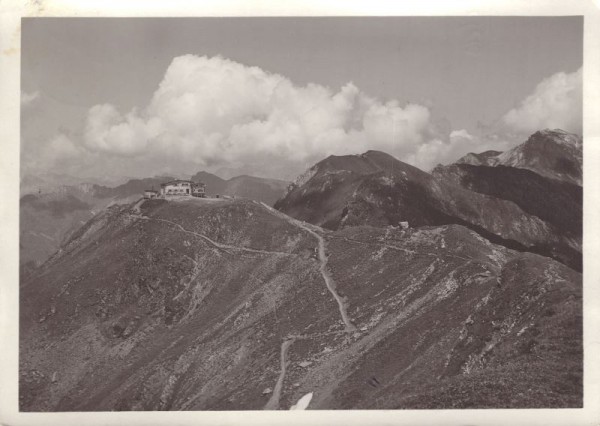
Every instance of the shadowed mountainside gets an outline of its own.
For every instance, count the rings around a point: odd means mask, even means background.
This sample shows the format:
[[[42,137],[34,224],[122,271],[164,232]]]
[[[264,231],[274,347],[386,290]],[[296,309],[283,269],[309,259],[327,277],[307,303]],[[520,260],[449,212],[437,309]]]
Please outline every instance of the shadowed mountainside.
[[[535,215],[532,208],[523,208],[510,199],[477,192],[456,184],[450,179],[437,179],[433,176],[381,152],[369,151],[361,155],[332,156],[316,164],[289,187],[286,195],[275,203],[275,208],[295,218],[334,230],[350,226],[365,225],[379,226],[396,225],[405,220],[412,226],[458,224],[466,226],[493,242],[514,249],[533,252],[554,258],[576,269],[581,271],[581,236],[570,233],[563,233],[554,222]]]
[[[582,141],[579,136],[560,130],[544,130],[534,134],[524,143],[504,153],[497,153],[490,151],[479,154],[470,153],[453,164],[446,166],[438,165],[431,173],[439,182],[449,182],[474,192],[513,202],[525,212],[539,218],[552,225],[554,232],[564,240],[570,240],[570,250],[563,244],[550,247],[551,256],[578,270],[582,268],[581,257],[583,209],[582,166]]]
[[[126,206],[111,206],[88,222],[46,263],[20,284],[20,409],[26,411],[287,409],[310,391],[314,393],[309,408],[581,407],[582,403],[581,275],[551,259],[495,245],[464,226],[450,225],[403,230],[390,227],[357,226],[331,231],[293,219],[259,202],[189,199],[176,201],[153,200]]]
[[[546,129],[537,132],[530,136],[526,142],[514,148],[503,153],[499,152],[489,151],[479,154],[470,153],[458,160],[457,164],[465,163],[473,165],[490,166],[506,166],[530,170],[540,175],[548,178],[562,181],[581,186],[582,182],[582,156],[583,142],[581,136],[558,129]]]
[[[544,177],[528,170],[524,169],[502,166],[475,166],[467,164],[454,164],[447,166],[438,166],[432,171],[433,176],[440,181],[451,182],[472,191],[502,199],[512,201],[527,213],[534,215],[551,224],[567,236],[581,239],[582,231],[583,207],[583,191],[581,186]]]

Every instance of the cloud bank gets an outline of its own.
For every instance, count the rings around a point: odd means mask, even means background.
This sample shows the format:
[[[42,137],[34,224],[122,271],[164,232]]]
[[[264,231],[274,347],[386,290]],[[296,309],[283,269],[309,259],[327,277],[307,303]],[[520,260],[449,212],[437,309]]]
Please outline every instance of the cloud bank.
[[[428,108],[414,104],[400,106],[396,100],[382,101],[368,96],[350,82],[336,92],[317,84],[298,87],[285,77],[219,57],[202,57],[188,55],[174,58],[149,105],[142,110],[134,109],[123,115],[111,104],[97,105],[89,110],[84,137],[86,149],[114,156],[144,157],[149,161],[193,161],[200,166],[229,165],[254,165],[256,169],[275,168],[277,173],[293,169],[296,174],[310,164],[332,154],[358,153],[371,149],[383,150],[401,158],[416,154],[421,146],[431,141],[434,133]]]
[[[329,155],[357,154],[370,150],[382,150],[425,171],[440,163],[447,164],[470,152],[510,148],[508,139],[497,134],[481,138],[475,137],[464,129],[450,131],[449,125],[436,125],[428,108],[417,104],[402,105],[396,100],[382,100],[370,96],[350,82],[336,91],[318,84],[296,85],[285,77],[219,57],[185,55],[173,59],[148,105],[123,112],[112,104],[100,104],[90,108],[80,137],[57,135],[46,143],[34,164],[38,167],[59,167],[72,173],[85,173],[146,176],[169,173],[229,170],[233,174],[245,174],[292,179],[307,168]],[[506,113],[501,120],[505,134],[531,133],[546,127],[557,127],[577,132],[581,130],[581,70],[572,74],[558,73],[542,81],[520,106]],[[23,95],[25,102],[33,102],[38,95]]]
[[[582,68],[577,71],[569,74],[563,72],[557,73],[545,79],[537,85],[533,93],[529,96],[516,108],[509,111],[503,118],[504,123],[510,128],[516,131],[526,133],[532,133],[538,130],[548,128],[558,128],[582,135]]]

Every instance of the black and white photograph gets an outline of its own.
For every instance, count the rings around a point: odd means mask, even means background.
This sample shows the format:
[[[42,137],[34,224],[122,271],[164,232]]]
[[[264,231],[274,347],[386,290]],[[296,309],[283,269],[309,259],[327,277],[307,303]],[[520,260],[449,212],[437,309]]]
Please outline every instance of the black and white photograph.
[[[24,413],[188,411],[551,409],[584,409],[584,220],[584,15],[556,16],[334,16],[22,17],[20,27],[20,113],[18,214],[18,412]]]

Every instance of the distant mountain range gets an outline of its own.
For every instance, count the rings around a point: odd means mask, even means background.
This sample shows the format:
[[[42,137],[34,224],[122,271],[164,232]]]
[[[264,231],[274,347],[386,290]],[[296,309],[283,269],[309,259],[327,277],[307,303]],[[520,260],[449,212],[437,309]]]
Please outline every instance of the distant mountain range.
[[[57,173],[48,172],[37,175],[29,173],[22,176],[20,183],[20,191],[21,195],[54,192],[59,188],[67,186],[76,186],[82,184],[109,186],[116,186],[126,182],[133,178],[119,176],[87,177],[83,178],[62,173]]]
[[[201,171],[192,176],[191,180],[204,182],[207,186],[207,191],[211,194],[219,194],[247,198],[265,202],[270,205],[280,198],[285,191],[290,182],[274,179],[261,178],[245,175],[239,176],[226,180],[204,171]]]

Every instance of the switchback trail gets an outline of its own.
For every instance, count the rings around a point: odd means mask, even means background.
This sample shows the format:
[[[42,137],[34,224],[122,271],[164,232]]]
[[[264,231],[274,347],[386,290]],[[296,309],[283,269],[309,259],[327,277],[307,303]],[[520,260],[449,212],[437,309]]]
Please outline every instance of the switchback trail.
[[[356,330],[356,328],[348,318],[346,301],[336,292],[335,283],[327,268],[327,258],[325,241],[322,236],[312,229],[306,224],[300,221],[290,217],[261,202],[262,205],[271,213],[306,231],[315,237],[318,242],[318,254],[320,265],[319,269],[322,276],[329,291],[333,296],[337,302],[340,313],[347,332],[352,332]]]

